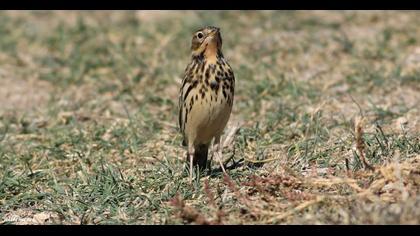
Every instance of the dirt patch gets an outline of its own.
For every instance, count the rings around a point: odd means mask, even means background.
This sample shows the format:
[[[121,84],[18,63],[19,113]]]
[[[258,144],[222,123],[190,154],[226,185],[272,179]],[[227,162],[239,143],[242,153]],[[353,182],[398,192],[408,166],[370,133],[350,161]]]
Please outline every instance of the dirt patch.
[[[42,212],[36,213],[32,210],[26,209],[18,209],[18,210],[11,212],[5,214],[0,224],[5,223],[10,223],[18,225],[36,225],[56,222],[58,220],[58,216],[56,213],[46,212]]]
[[[3,77],[0,70],[0,112],[11,111],[24,111],[26,112],[38,110],[47,106],[47,104],[53,90],[51,86],[48,82],[32,79],[28,80],[9,78]]]

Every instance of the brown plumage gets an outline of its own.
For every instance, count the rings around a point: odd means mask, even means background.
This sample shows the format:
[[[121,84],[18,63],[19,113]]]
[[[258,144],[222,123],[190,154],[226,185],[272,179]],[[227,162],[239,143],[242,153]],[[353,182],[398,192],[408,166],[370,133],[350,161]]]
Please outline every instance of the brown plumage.
[[[225,59],[222,52],[222,40],[219,28],[209,26],[201,29],[195,32],[192,39],[191,48],[192,52],[191,61],[185,70],[179,97],[179,126],[184,139],[183,144],[188,147],[187,159],[190,163],[190,178],[192,178],[192,166],[197,166],[202,170],[206,167],[209,147],[213,138],[215,138],[214,144],[217,145],[217,153],[219,162],[221,163],[221,157],[220,137],[229,119],[233,104],[235,80],[233,71]],[[225,172],[222,164],[221,164],[222,170]]]

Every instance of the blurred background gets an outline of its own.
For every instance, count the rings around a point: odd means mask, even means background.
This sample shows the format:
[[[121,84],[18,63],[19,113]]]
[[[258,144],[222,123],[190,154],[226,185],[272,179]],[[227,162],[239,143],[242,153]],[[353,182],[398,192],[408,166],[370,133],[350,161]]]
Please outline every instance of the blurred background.
[[[230,171],[232,179],[241,184],[252,175],[278,179],[278,174],[287,175],[289,168],[302,176],[342,177],[351,172],[354,178],[369,187],[372,182],[366,178],[357,179],[361,171],[372,180],[384,180],[382,176],[366,174],[354,148],[354,117],[365,116],[366,159],[373,165],[407,161],[412,168],[418,168],[411,162],[419,158],[420,108],[420,12],[416,11],[1,11],[0,16],[0,176],[0,215],[4,222],[23,223],[186,223],[184,219],[173,214],[167,202],[178,193],[212,219],[211,209],[207,211],[206,193],[200,180],[193,191],[180,175],[185,154],[177,126],[178,91],[184,70],[190,60],[191,33],[205,25],[221,27],[224,54],[235,72],[236,80],[234,111],[227,129],[238,123],[240,128],[233,143],[225,148],[225,153],[246,164]],[[222,176],[210,181],[211,187],[219,186],[228,195],[216,201],[232,213],[223,220],[228,223],[419,223],[419,181],[415,182],[403,193],[383,184],[376,198],[382,199],[375,205],[369,205],[372,198],[363,197],[351,206],[334,201],[312,208],[302,216],[294,213],[275,220],[267,214],[249,206],[245,212],[236,207],[238,203],[223,183]],[[281,194],[275,189],[260,195],[255,204],[268,201],[267,211],[282,212],[323,193],[351,196],[346,201],[355,201],[352,188],[340,186],[320,190],[309,184],[299,192],[310,195],[297,197]],[[293,185],[274,185],[294,192]],[[418,172],[402,180],[418,178]],[[389,208],[390,202],[399,204],[397,208]],[[333,208],[329,214],[318,210]],[[242,189],[247,194],[251,191],[252,187]]]

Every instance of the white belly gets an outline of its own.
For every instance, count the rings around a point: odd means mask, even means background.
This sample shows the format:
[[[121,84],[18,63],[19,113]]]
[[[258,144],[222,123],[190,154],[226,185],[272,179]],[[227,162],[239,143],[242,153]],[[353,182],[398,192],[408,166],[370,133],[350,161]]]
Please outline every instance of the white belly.
[[[219,95],[217,101],[211,101],[209,96],[204,99],[200,99],[198,104],[193,107],[189,115],[188,120],[189,124],[186,128],[185,132],[188,140],[195,140],[194,145],[210,143],[213,138],[221,135],[229,119],[231,111],[231,107],[228,103],[224,98],[225,97]]]

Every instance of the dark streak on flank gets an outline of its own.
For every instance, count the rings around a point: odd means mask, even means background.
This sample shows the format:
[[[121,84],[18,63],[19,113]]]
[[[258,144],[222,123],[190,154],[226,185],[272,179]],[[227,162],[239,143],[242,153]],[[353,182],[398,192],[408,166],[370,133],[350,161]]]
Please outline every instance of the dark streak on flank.
[[[189,113],[188,109],[185,109],[186,113],[185,114],[184,123],[186,124],[188,120],[188,111]]]
[[[194,104],[194,97],[192,97],[190,101],[190,105],[189,110],[191,111],[192,108]]]
[[[198,80],[195,80],[188,88],[183,98],[184,102],[193,88],[197,87],[198,83]]]

